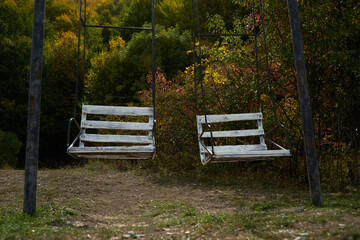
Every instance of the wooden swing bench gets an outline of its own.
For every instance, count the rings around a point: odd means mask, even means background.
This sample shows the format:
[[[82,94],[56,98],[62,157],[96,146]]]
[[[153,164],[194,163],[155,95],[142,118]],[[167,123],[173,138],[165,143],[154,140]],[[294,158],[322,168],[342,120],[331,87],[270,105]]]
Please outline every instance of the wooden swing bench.
[[[243,113],[239,114],[211,115],[206,115],[206,121],[205,119],[205,115],[197,115],[197,127],[201,161],[204,165],[210,162],[214,163],[225,162],[252,161],[263,160],[269,160],[281,157],[291,156],[290,150],[283,147],[269,140],[278,149],[272,150],[268,149],[265,143],[265,134],[262,123],[262,113]],[[214,146],[214,142],[210,147],[205,145],[204,140],[209,138],[213,141],[214,138],[234,138],[236,137],[259,137],[259,144],[235,145],[222,145]],[[210,124],[213,123],[219,123],[232,122],[234,121],[257,121],[258,129],[248,129],[224,131],[212,131]],[[209,131],[203,131],[203,124]]]
[[[86,105],[83,104],[82,109],[81,121],[80,126],[73,118],[69,120],[68,135],[68,144],[67,153],[75,158],[84,159],[149,159],[153,157],[155,153],[155,144],[154,131],[155,127],[154,112],[154,108],[144,107],[126,107],[114,106]],[[123,122],[118,120],[125,116],[133,116],[137,117],[142,116],[148,117],[148,122]],[[71,144],[69,144],[70,126],[73,121],[80,128],[80,132]],[[118,132],[135,132],[140,135],[125,135]],[[94,116],[101,116],[101,120],[95,119],[94,121]],[[111,133],[104,134],[104,132],[111,130]],[[146,135],[142,134],[146,131]]]

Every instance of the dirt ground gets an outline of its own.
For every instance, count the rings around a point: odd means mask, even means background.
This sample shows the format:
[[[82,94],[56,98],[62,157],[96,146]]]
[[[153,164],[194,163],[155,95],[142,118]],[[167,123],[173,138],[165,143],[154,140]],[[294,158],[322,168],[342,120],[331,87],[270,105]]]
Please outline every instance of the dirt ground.
[[[118,229],[117,233],[109,238],[113,240],[120,239],[258,239],[265,237],[271,239],[315,239],[319,236],[325,235],[323,239],[331,238],[338,239],[343,229],[349,226],[353,228],[360,227],[360,215],[345,214],[339,218],[328,217],[326,221],[319,220],[307,221],[299,220],[288,226],[280,226],[268,229],[269,233],[257,235],[252,231],[245,228],[240,228],[233,231],[222,231],[220,227],[216,227],[216,221],[209,225],[203,226],[199,223],[181,223],[181,217],[177,218],[173,215],[179,214],[177,208],[192,206],[196,212],[214,216],[229,216],[239,212],[245,216],[247,211],[253,214],[246,205],[264,201],[278,198],[285,194],[274,189],[255,189],[250,186],[227,186],[200,182],[134,170],[124,171],[109,170],[105,168],[101,170],[81,169],[43,170],[38,172],[38,205],[48,202],[54,202],[65,205],[77,212],[66,219],[68,226],[81,229]],[[0,170],[0,193],[4,196],[0,197],[0,205],[15,208],[22,205],[24,176],[24,171],[6,170]],[[278,215],[289,217],[296,215],[300,218],[305,214],[327,217],[333,209],[319,209],[315,208],[308,210],[309,206],[295,205],[297,206],[280,208]],[[304,196],[297,193],[292,195],[289,201],[302,201]],[[86,234],[85,239],[103,238],[96,230],[93,234]],[[178,223],[165,225],[160,223],[170,219],[177,220]],[[341,231],[333,237],[332,233]]]

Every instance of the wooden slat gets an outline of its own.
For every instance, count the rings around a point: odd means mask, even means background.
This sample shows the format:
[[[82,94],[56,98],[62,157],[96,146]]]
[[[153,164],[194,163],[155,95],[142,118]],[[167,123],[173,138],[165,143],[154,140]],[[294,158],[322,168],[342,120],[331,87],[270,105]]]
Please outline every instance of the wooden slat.
[[[129,146],[109,147],[74,147],[69,149],[68,152],[71,154],[96,154],[100,155],[102,154],[106,154],[135,153],[150,153],[155,151],[155,147],[151,145],[149,146]]]
[[[290,151],[288,150],[264,150],[262,151],[241,151],[237,152],[221,151],[215,152],[215,154],[212,158],[219,158],[217,159],[226,158],[257,158],[276,157],[291,156]]]
[[[262,129],[249,129],[247,130],[241,130],[223,131],[212,131],[213,137],[242,137],[255,136],[259,136],[264,135],[264,130]],[[210,138],[211,136],[210,132],[203,132],[205,133],[201,136],[204,138]]]
[[[153,128],[153,124],[151,123],[146,123],[128,122],[124,122],[104,121],[86,120],[82,120],[81,122],[81,126],[82,128],[93,129],[106,129],[127,130],[152,130]]]
[[[147,153],[143,153],[139,152],[141,153],[117,153],[113,154],[105,153],[100,153],[96,154],[90,153],[84,153],[72,154],[74,157],[82,159],[125,159],[149,159],[153,157],[154,153],[154,152]]]
[[[241,153],[233,153],[235,152],[227,153],[215,153],[215,155],[211,156],[211,158],[204,162],[202,164],[206,164],[210,162],[212,163],[231,162],[252,161],[272,160],[281,157],[287,157],[291,156],[291,154],[289,150],[266,150],[262,151],[241,151]]]
[[[266,161],[273,160],[278,158],[280,157],[246,157],[242,156],[238,158],[232,156],[228,158],[214,158],[207,162],[214,163],[231,163],[242,162],[246,162],[253,161],[251,162],[258,161]]]
[[[236,154],[243,151],[262,151],[267,150],[267,149],[266,145],[256,144],[250,144],[248,145],[230,145],[218,146],[214,146],[214,150],[215,154],[222,152],[230,152]],[[208,153],[205,148],[201,146],[201,153]],[[212,147],[211,146],[207,146],[205,147],[211,151]]]
[[[153,116],[153,108],[145,107],[132,107],[116,106],[112,106],[92,105],[83,105],[82,110],[83,113],[86,114],[117,115],[138,116]]]
[[[126,135],[112,135],[92,134],[83,134],[80,136],[80,140],[86,142],[96,142],[101,143],[99,142],[116,143],[152,143],[152,138],[149,136]]]
[[[121,160],[137,160],[148,159],[152,158],[153,155],[152,154],[150,154],[145,155],[80,155],[76,156],[77,158],[84,159],[96,159]]]
[[[263,119],[262,118],[262,113],[243,113],[239,114],[233,114],[213,115],[207,115],[207,122],[210,123],[224,122],[237,121],[257,120]],[[199,115],[198,114],[197,119],[198,124],[204,124],[205,122],[205,116],[203,115]]]

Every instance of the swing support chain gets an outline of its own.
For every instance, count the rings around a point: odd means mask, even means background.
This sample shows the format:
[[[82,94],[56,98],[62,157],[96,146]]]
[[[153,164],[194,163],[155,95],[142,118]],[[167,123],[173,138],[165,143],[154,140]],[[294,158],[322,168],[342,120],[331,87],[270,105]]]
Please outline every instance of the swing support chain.
[[[198,83],[200,83],[201,93],[202,98],[204,115],[205,119],[205,125],[209,130],[211,136],[210,139],[211,148],[211,152],[204,146],[203,146],[211,155],[211,156],[215,155],[214,148],[214,144],[213,131],[211,125],[208,123],[206,111],[205,96],[204,91],[203,80],[201,56],[202,56],[201,47],[201,42],[200,23],[198,6],[198,2],[199,1],[195,0],[196,18],[197,29],[195,32],[195,19],[194,0],[192,0],[192,8],[193,30],[193,47],[194,61],[194,65],[195,93],[196,111],[196,115],[198,114],[197,99],[197,87]],[[198,70],[199,68],[199,81],[197,81],[196,57],[196,43],[195,45],[196,36],[198,37],[199,47],[199,57],[198,61],[199,65]],[[200,140],[205,131],[206,130],[203,130],[199,137],[199,141]]]
[[[79,1],[80,9],[79,19],[78,28],[78,44],[77,49],[78,55],[77,53],[76,73],[75,89],[74,98],[73,113],[73,117],[69,119],[67,130],[67,150],[71,145],[71,148],[74,144],[79,138],[81,134],[81,128],[77,120],[76,121],[77,106],[78,88],[80,76],[80,55],[81,35],[81,26],[85,27],[85,22],[82,18],[82,12],[83,4],[82,0]],[[74,121],[75,124],[78,128],[80,130],[74,141],[70,144],[71,126]],[[86,1],[85,4],[86,6]]]

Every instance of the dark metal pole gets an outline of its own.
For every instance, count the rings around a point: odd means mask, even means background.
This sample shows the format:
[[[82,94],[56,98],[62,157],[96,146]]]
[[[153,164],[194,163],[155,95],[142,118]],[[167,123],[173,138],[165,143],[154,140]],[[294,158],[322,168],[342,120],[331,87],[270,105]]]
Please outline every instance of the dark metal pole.
[[[39,141],[40,119],[41,91],[42,65],[43,45],[45,10],[45,0],[35,0],[34,7],[33,23],[32,42],[31,60],[30,81],[29,86],[28,119],[27,128],[26,151],[25,174],[24,199],[24,205],[23,210],[26,215],[34,215],[36,208],[36,199],[37,177],[38,163]]]
[[[312,203],[316,206],[323,206],[322,200],[320,182],[320,178],[315,143],[314,131],[310,101],[307,78],[303,45],[302,41],[298,5],[296,0],[288,0],[288,7],[292,38],[294,57],[296,69],[296,73],[299,96],[299,100],[304,134],[304,141],[306,156],[306,161],[308,178],[310,190],[310,195]]]
[[[152,96],[154,115],[154,119],[156,119],[156,114],[155,116],[156,108],[156,58],[155,53],[156,55],[155,46],[155,0],[152,0],[152,41],[152,76],[153,80],[152,87]]]

